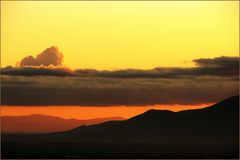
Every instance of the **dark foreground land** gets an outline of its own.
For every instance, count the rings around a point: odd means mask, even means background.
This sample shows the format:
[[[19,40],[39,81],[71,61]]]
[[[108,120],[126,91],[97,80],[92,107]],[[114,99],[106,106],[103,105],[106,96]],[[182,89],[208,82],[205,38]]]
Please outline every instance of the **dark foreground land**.
[[[220,146],[216,144],[212,145],[208,145],[204,144],[195,146],[190,144],[184,146],[182,145],[171,144],[147,143],[106,143],[93,143],[69,142],[60,141],[56,142],[50,141],[34,141],[30,142],[24,141],[6,141],[2,143],[2,158],[9,158],[13,159],[18,158],[53,158],[57,159],[68,158],[138,158],[136,159],[145,158],[238,158],[238,152],[237,146]]]
[[[58,159],[63,158],[144,158],[214,158],[229,158],[239,159],[239,96],[235,96],[209,107],[203,109],[191,110],[176,112],[156,110],[150,110],[142,114],[124,121],[112,121],[90,126],[82,126],[69,131],[49,134],[1,134],[1,155],[4,159],[9,158],[13,159],[18,158],[54,158]]]

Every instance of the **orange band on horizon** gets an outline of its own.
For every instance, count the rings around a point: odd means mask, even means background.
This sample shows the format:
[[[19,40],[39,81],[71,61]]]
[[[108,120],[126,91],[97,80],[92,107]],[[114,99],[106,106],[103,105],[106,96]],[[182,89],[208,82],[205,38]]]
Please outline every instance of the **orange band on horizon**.
[[[178,111],[190,109],[195,109],[202,108],[212,105],[210,104],[201,104],[199,105],[165,105],[143,106],[133,106],[129,107],[123,106],[101,107],[97,107],[93,106],[92,107],[76,106],[22,106],[2,106],[1,109],[1,116],[9,115],[10,116],[28,115],[35,114],[39,114],[55,116],[63,118],[87,119],[97,118],[114,117],[119,116],[117,117],[129,118],[135,116],[144,112],[150,109],[169,110],[174,111]]]

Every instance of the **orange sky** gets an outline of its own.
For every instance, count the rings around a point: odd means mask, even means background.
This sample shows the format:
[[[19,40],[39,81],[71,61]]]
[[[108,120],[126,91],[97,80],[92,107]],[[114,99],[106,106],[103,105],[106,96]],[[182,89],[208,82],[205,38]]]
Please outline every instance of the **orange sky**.
[[[136,106],[130,107],[121,106],[117,107],[90,107],[72,106],[68,106],[64,107],[64,106],[59,107],[59,106],[44,107],[44,106],[35,107],[3,106],[1,108],[1,114],[2,116],[7,115],[13,115],[11,116],[21,115],[40,114],[56,116],[64,118],[88,119],[95,118],[111,117],[120,116],[124,118],[129,118],[142,113],[150,109],[165,109],[175,111],[190,109],[202,108],[210,105],[212,104],[203,104],[199,105],[189,105],[185,106],[181,105],[159,105],[143,107]]]

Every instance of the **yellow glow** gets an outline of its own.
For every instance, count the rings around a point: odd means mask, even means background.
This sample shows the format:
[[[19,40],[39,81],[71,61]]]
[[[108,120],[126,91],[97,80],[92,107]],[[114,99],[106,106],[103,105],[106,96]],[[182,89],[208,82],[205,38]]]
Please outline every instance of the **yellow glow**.
[[[65,56],[65,64],[72,68],[120,69],[121,68],[141,68],[146,69],[161,66],[190,66],[194,64],[185,61],[189,61],[193,59],[207,57],[211,58],[223,55],[228,56],[239,56],[239,51],[238,47],[239,41],[239,2],[235,1],[153,1],[149,2],[145,1],[104,1],[73,1],[69,2],[63,1],[1,1],[1,62],[2,66],[13,65],[22,58],[28,55],[33,55],[35,56],[46,48],[53,45],[58,46]]]

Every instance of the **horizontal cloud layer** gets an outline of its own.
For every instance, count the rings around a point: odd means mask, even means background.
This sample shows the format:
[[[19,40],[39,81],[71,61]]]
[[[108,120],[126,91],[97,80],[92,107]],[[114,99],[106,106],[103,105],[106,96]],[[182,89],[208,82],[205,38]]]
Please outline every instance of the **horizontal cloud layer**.
[[[102,71],[91,69],[82,69],[72,70],[64,66],[56,66],[52,64],[47,66],[39,66],[7,67],[1,69],[2,77],[1,75],[2,84],[1,88],[2,94],[1,105],[24,106],[46,106],[51,105],[74,106],[120,106],[118,105],[132,106],[141,105],[139,106],[165,104],[174,104],[189,105],[216,102],[239,93],[239,57],[222,57],[209,59],[202,58],[193,60],[196,63],[196,67],[186,68],[174,67],[176,68],[155,68],[150,70],[132,69],[128,69],[112,71]]]
[[[8,66],[8,67],[1,69],[2,76],[3,75],[8,75],[25,76],[75,76],[76,74],[70,69],[66,67],[58,66],[57,67],[53,66],[40,66],[22,67],[14,67]]]
[[[46,67],[42,66],[14,67],[10,67],[2,68],[1,71],[3,75],[15,75],[30,76],[41,75],[64,76],[68,76],[91,77],[100,77],[123,78],[174,78],[194,76],[206,76],[229,77],[234,77],[238,76],[239,70],[239,57],[227,57],[221,56],[223,57],[218,57],[211,59],[203,59],[205,58],[193,60],[196,63],[197,67],[186,68],[174,67],[176,68],[166,67],[161,67],[148,70],[134,69],[128,69],[112,71],[102,71],[91,69],[83,69],[71,70],[65,67],[52,67],[50,66]]]
[[[232,80],[225,78],[212,77],[190,78],[141,78],[137,78],[131,79],[127,78],[111,78],[89,77],[63,77],[41,76],[36,77],[14,76],[2,76],[2,105],[25,106],[40,106],[51,105],[74,106],[115,106],[122,105],[129,106],[140,105],[171,104],[178,104],[187,105],[209,103],[218,101],[234,95],[238,94],[238,80]]]

